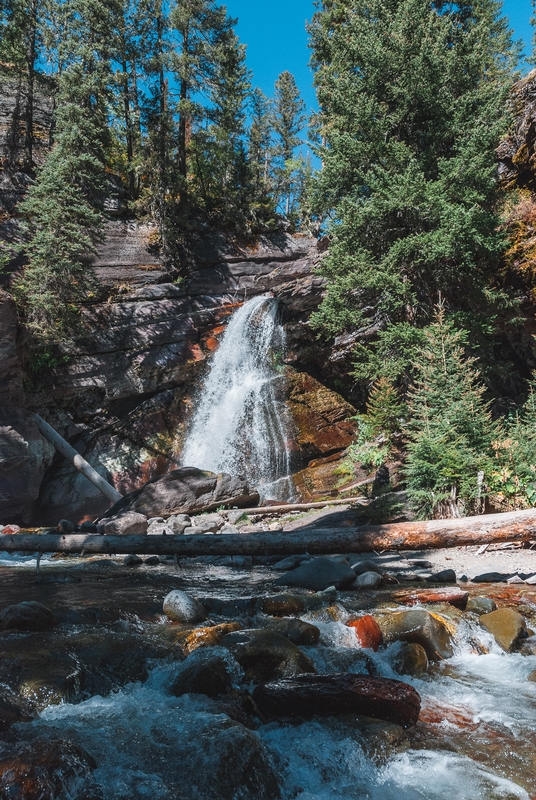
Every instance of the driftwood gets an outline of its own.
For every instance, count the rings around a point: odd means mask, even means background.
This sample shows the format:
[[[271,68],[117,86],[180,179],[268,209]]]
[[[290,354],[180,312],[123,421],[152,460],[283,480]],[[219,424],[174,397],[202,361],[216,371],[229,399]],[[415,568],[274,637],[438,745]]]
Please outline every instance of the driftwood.
[[[67,459],[106,497],[113,503],[123,498],[122,495],[101,476],[85,459],[38,414],[34,414],[34,418],[37,426],[42,435],[55,446],[58,451]]]
[[[525,542],[536,538],[536,508],[522,511],[464,518],[333,529],[307,529],[289,532],[262,532],[246,534],[197,535],[149,535],[129,536],[27,534],[0,535],[0,551],[17,552],[64,552],[94,554],[147,554],[187,556],[204,555],[278,555],[299,553],[322,554],[345,552],[355,553],[388,550],[414,550],[509,542]]]
[[[354,504],[368,505],[370,501],[366,500],[363,496],[358,497],[350,497],[346,499],[338,499],[319,502],[287,504],[268,506],[263,506],[243,509],[244,515],[248,514],[253,515],[265,515],[298,511],[304,511],[314,509],[322,509],[326,507]]]

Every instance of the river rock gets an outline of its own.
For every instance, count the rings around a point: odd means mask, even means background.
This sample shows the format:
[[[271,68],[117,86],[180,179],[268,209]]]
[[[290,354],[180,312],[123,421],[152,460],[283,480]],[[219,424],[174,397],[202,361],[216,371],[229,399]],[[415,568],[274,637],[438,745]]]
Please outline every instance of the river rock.
[[[429,660],[426,651],[422,645],[414,642],[401,642],[398,650],[393,659],[393,665],[399,674],[419,677],[428,672],[429,664]]]
[[[97,800],[103,796],[91,777],[96,764],[92,757],[78,745],[66,740],[35,741],[16,744],[0,744],[0,797],[12,800],[55,800],[55,798],[73,798],[73,800]]]
[[[425,579],[430,582],[449,583],[456,583],[456,572],[452,569],[446,569],[432,574]]]
[[[74,533],[77,529],[77,524],[69,520],[65,519],[62,519],[58,522],[57,529],[60,534],[64,534],[68,535]]]
[[[9,606],[3,609],[0,613],[0,629],[6,630],[39,631],[49,629],[55,626],[56,620],[52,611],[42,604],[36,601],[25,601],[18,604]]]
[[[377,651],[381,643],[383,638],[381,629],[375,619],[370,615],[366,615],[357,619],[349,620],[346,624],[355,631],[356,636],[362,648],[370,649]]]
[[[491,598],[483,596],[476,596],[478,597],[473,597],[468,600],[465,610],[479,615],[488,614],[497,609],[497,605]]]
[[[453,655],[453,646],[451,634],[446,625],[440,618],[424,610],[417,609],[413,610],[390,613],[376,618],[385,642],[401,641],[414,642],[422,645],[431,661],[449,658]]]
[[[20,722],[27,722],[37,716],[36,712],[32,709],[31,705],[16,693],[8,688],[7,686],[3,686],[0,690],[0,733],[6,731],[12,724]]]
[[[320,630],[316,626],[299,619],[291,618],[285,619],[275,619],[268,621],[269,629],[285,637],[298,646],[312,646],[317,644],[320,638]]]
[[[468,592],[455,588],[449,589],[428,589],[406,590],[394,593],[394,597],[397,601],[408,605],[436,603],[445,603],[461,610],[465,610],[468,600]]]
[[[536,670],[534,670],[528,675],[527,680],[531,682],[536,682]]]
[[[246,681],[260,682],[289,677],[308,672],[316,672],[315,668],[311,661],[298,647],[285,637],[271,630],[257,629],[250,629],[228,634],[222,639],[221,644],[229,649],[245,672]]]
[[[382,582],[382,576],[376,572],[370,571],[357,575],[354,582],[347,588],[359,590],[374,589],[379,587]]]
[[[512,652],[518,642],[526,633],[526,624],[524,618],[517,612],[509,608],[500,608],[490,613],[481,615],[480,618],[480,624],[493,635],[500,647],[507,652]]]
[[[283,594],[265,598],[262,602],[262,612],[270,616],[286,616],[302,614],[306,608],[306,604],[304,598],[290,594]]]
[[[368,561],[359,561],[351,565],[352,570],[354,571],[356,575],[360,575],[369,572],[375,572],[381,575],[381,569],[374,562]]]
[[[186,655],[195,651],[200,648],[217,646],[223,637],[229,633],[242,629],[242,624],[234,622],[223,623],[209,627],[202,627],[191,630],[182,630],[175,632],[173,638],[175,643],[179,645],[183,653]]]
[[[273,569],[277,571],[282,571],[293,570],[300,566],[301,559],[301,555],[293,555],[283,559],[279,561],[273,565]]]
[[[144,563],[142,558],[135,554],[128,554],[123,560],[123,566],[139,566]]]
[[[180,670],[174,679],[169,690],[172,695],[179,696],[188,693],[202,694],[212,697],[228,693],[231,689],[239,671],[237,665],[233,663],[228,650],[218,647],[207,649],[201,649],[191,653],[180,666]]]
[[[143,560],[143,563],[148,566],[157,566],[161,563],[160,560],[159,556],[153,555],[148,557]]]
[[[301,675],[294,678],[257,686],[253,693],[254,700],[261,713],[270,718],[294,717],[311,718],[317,716],[348,714],[357,714],[384,720],[408,727],[417,723],[420,710],[420,696],[413,687],[400,681],[368,677],[346,673],[325,675]]]
[[[138,489],[128,494],[112,506],[105,516],[110,517],[129,511],[141,513],[148,517],[161,515],[167,517],[181,513],[190,514],[215,509],[223,505],[246,506],[256,506],[259,501],[258,493],[250,490],[246,481],[241,478],[235,478],[225,473],[216,474],[191,467],[183,467],[151,480]]]
[[[131,511],[124,511],[115,515],[103,518],[99,522],[99,527],[103,535],[140,535],[147,534],[148,530],[148,525],[147,518],[142,514]]]
[[[300,587],[316,591],[322,591],[333,585],[338,589],[350,586],[356,579],[355,572],[346,564],[339,563],[327,558],[316,558],[281,576],[274,581],[275,585]]]
[[[476,583],[486,583],[505,582],[510,576],[511,573],[489,572],[487,573],[479,574],[471,579],[471,582]]]
[[[164,598],[163,605],[163,611],[172,620],[184,623],[193,623],[205,621],[207,615],[205,609],[196,599],[191,597],[181,590],[173,590]]]

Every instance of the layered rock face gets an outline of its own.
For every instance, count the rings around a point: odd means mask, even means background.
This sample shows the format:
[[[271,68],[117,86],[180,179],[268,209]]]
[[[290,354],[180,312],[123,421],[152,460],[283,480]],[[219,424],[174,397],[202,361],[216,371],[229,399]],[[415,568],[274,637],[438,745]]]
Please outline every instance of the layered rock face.
[[[235,309],[254,295],[270,294],[281,300],[287,337],[287,377],[290,407],[296,428],[294,464],[307,470],[310,460],[328,461],[326,476],[307,482],[303,475],[298,482],[299,493],[308,499],[336,492],[340,480],[333,478],[333,463],[350,443],[355,430],[353,407],[322,383],[333,378],[329,350],[316,343],[306,322],[322,298],[323,280],[313,272],[318,256],[316,241],[280,233],[260,238],[253,246],[239,246],[217,233],[201,241],[193,255],[188,279],[171,281],[153,248],[154,229],[129,222],[110,221],[107,237],[94,265],[102,289],[101,298],[81,309],[80,326],[72,342],[51,352],[48,368],[34,374],[26,388],[26,407],[38,411],[122,493],[133,491],[146,481],[177,468],[196,397],[210,357]],[[57,455],[41,486],[39,500],[26,520],[54,524],[59,514],[74,519],[104,513],[109,503],[70,465]],[[16,365],[12,358],[11,372],[16,376]]]

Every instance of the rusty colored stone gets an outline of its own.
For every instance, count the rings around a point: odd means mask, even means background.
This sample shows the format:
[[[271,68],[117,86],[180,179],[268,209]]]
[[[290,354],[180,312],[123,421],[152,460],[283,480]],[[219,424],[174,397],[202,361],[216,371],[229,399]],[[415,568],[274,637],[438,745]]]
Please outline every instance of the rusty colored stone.
[[[283,594],[263,599],[262,609],[264,613],[270,616],[289,616],[302,614],[305,610],[305,603],[301,598],[295,595],[287,594]]]
[[[439,589],[421,590],[401,591],[394,594],[394,599],[399,602],[409,605],[437,603],[446,603],[462,610],[464,610],[467,604],[469,592],[454,588],[452,589]]]
[[[229,622],[209,627],[205,627],[178,631],[174,637],[175,643],[179,645],[184,654],[186,655],[202,647],[209,647],[218,645],[223,637],[229,633],[236,631],[241,630],[242,626],[237,622]]]
[[[416,724],[420,710],[420,696],[412,686],[399,681],[348,674],[314,675],[305,674],[289,679],[257,686],[254,691],[253,698],[261,712],[269,718],[294,717],[313,718],[311,717],[344,714],[358,714],[395,723],[407,727]]]
[[[376,620],[371,615],[366,615],[357,619],[348,621],[347,626],[353,629],[362,648],[370,648],[377,651],[383,639],[382,632]]]

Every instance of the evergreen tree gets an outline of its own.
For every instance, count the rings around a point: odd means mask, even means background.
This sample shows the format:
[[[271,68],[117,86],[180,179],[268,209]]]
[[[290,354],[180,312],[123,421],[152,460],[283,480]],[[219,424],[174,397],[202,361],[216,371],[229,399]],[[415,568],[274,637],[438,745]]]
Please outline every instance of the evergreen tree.
[[[111,80],[108,45],[108,37],[117,9],[110,0],[69,0],[70,35],[61,45],[61,58],[65,65],[59,80],[55,121],[55,143],[39,176],[20,209],[30,220],[32,234],[28,249],[29,262],[16,288],[17,296],[24,304],[28,325],[40,340],[54,339],[66,335],[71,310],[74,304],[84,296],[92,282],[89,262],[99,237],[106,183],[105,167],[108,138],[108,125],[106,101]]]
[[[419,331],[429,323],[439,291],[465,317],[466,323],[479,328],[481,313],[488,322],[494,308],[508,301],[494,280],[504,244],[495,207],[497,181],[494,152],[508,124],[506,101],[518,54],[497,0],[451,3],[440,0],[324,0],[310,25],[315,81],[321,110],[317,118],[318,153],[323,163],[311,201],[316,212],[332,220],[330,250],[321,267],[329,288],[320,310],[312,316],[312,324],[326,336],[358,331],[361,335],[356,377],[367,382],[383,374],[410,381],[412,359],[422,337]],[[396,374],[389,354],[394,346],[397,362]]]
[[[440,307],[437,312],[435,320],[425,331],[425,344],[419,352],[415,364],[416,384],[409,394],[409,409],[411,420],[408,426],[409,442],[409,453],[405,470],[409,497],[416,510],[422,518],[461,516],[482,510],[484,480],[489,481],[493,469],[492,442],[497,439],[499,432],[491,417],[489,406],[483,399],[484,390],[473,358],[467,358],[464,351],[467,333],[456,329]]]
[[[351,460],[366,468],[376,468],[384,464],[400,445],[402,430],[402,422],[405,415],[405,409],[398,389],[387,379],[382,377],[372,387],[366,408],[367,413],[358,415],[358,428],[357,441],[348,449]]]
[[[273,154],[275,163],[274,176],[275,189],[278,202],[287,217],[295,210],[298,191],[296,185],[301,179],[300,171],[303,164],[302,160],[294,158],[295,152],[302,142],[300,133],[307,121],[305,113],[306,107],[304,102],[301,98],[293,75],[286,70],[279,77],[275,84],[275,92],[273,112],[273,124],[275,140]]]
[[[250,109],[251,121],[248,140],[248,154],[253,176],[255,197],[264,199],[270,188],[271,155],[273,134],[273,123],[270,101],[258,87],[252,91],[250,98]]]

